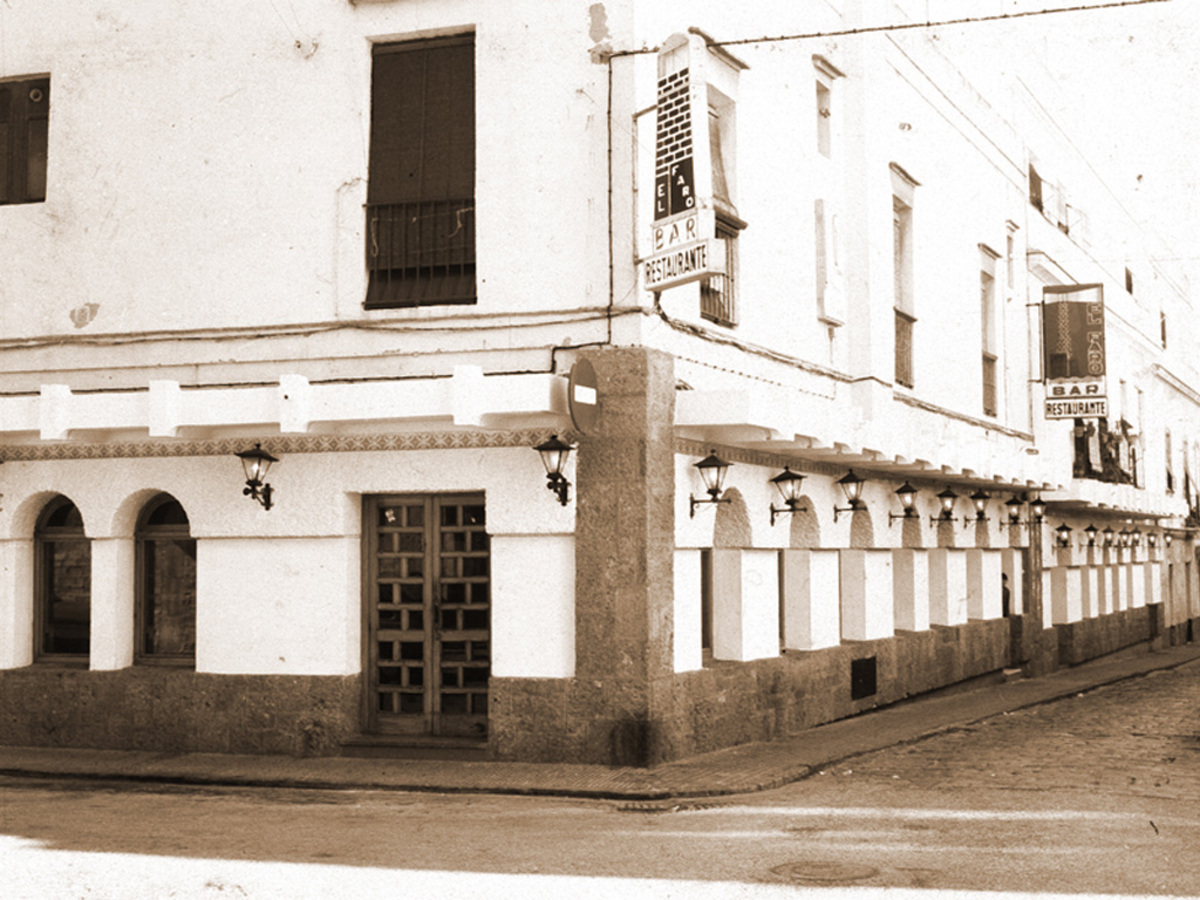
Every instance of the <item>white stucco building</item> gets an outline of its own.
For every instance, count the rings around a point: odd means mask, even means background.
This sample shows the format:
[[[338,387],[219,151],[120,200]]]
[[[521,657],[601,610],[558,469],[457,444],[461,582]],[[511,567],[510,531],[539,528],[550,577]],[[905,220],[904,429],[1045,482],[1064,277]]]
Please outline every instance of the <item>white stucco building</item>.
[[[0,161],[0,741],[25,744],[306,753],[446,751],[502,758],[644,764],[786,733],[930,689],[1023,666],[1033,674],[1133,645],[1190,640],[1200,612],[1193,537],[1200,407],[1188,288],[1025,86],[960,58],[922,30],[852,32],[909,18],[905,2],[717,3],[400,0],[187,5],[43,2],[0,5]],[[1100,284],[1104,300],[1107,416],[1047,420],[1042,329],[1044,289]],[[574,445],[560,503],[533,448],[555,434]],[[274,457],[268,497],[247,496],[239,454],[259,447]],[[711,493],[695,463],[711,455],[733,465]],[[725,262],[689,282],[679,248]],[[804,477],[791,505],[772,481],[785,470]],[[862,495],[852,504],[842,490],[852,471]]]

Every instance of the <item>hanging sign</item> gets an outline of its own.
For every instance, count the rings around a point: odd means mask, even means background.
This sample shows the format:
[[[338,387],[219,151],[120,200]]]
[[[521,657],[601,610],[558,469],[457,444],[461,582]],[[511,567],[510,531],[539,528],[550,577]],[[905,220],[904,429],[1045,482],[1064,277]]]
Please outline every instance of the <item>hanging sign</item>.
[[[1102,284],[1087,285],[1045,286],[1043,296],[1043,335],[1045,398],[1045,418],[1050,419],[1075,418],[1108,418],[1105,316]]]

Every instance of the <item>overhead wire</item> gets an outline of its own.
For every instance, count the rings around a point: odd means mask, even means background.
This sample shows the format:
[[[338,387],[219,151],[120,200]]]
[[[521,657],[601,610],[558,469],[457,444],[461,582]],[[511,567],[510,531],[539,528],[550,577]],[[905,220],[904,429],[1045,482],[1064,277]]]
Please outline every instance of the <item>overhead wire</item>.
[[[710,46],[719,47],[860,35],[981,23],[1012,20],[1060,13],[1083,12],[1170,2],[1173,0],[1111,0],[1111,2],[981,16],[899,23],[815,32],[780,35],[766,35],[758,37],[711,41]],[[644,47],[637,49],[614,51],[611,57],[657,53],[660,47]]]

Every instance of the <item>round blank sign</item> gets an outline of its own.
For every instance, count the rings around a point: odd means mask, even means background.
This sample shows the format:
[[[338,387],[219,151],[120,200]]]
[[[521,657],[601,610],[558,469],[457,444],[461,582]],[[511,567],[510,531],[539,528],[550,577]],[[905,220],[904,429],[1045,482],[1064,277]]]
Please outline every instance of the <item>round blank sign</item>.
[[[582,433],[588,433],[595,427],[599,412],[596,375],[593,367],[587,360],[581,359],[574,364],[569,375],[568,392],[568,407],[575,429]]]

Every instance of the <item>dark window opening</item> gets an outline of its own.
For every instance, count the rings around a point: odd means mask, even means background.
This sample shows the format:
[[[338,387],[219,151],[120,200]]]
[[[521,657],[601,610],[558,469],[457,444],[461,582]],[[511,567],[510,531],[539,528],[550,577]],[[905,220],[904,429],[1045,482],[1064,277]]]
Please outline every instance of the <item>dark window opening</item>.
[[[0,204],[14,204],[44,201],[46,192],[50,90],[48,77],[0,83]]]
[[[163,494],[152,500],[143,512],[136,536],[136,564],[138,573],[137,624],[138,640],[136,658],[139,663],[170,663],[182,665],[194,664],[196,635],[196,541],[191,538],[188,518],[180,503],[169,495]]]
[[[1037,209],[1044,212],[1044,208],[1042,180],[1034,166],[1031,163],[1028,170],[1029,178],[1029,195],[1030,203]]]
[[[1125,275],[1125,289],[1129,294],[1133,294],[1134,288],[1133,273],[1127,266],[1124,271]]]
[[[85,662],[90,650],[90,585],[91,566],[90,541],[85,537],[82,518],[77,507],[65,497],[58,497],[47,506],[35,531],[35,580],[37,631],[36,658],[44,661]]]
[[[713,648],[713,568],[712,551],[708,549],[703,549],[700,556],[701,570],[700,576],[701,586],[701,644],[702,650],[706,656],[711,655]]]

